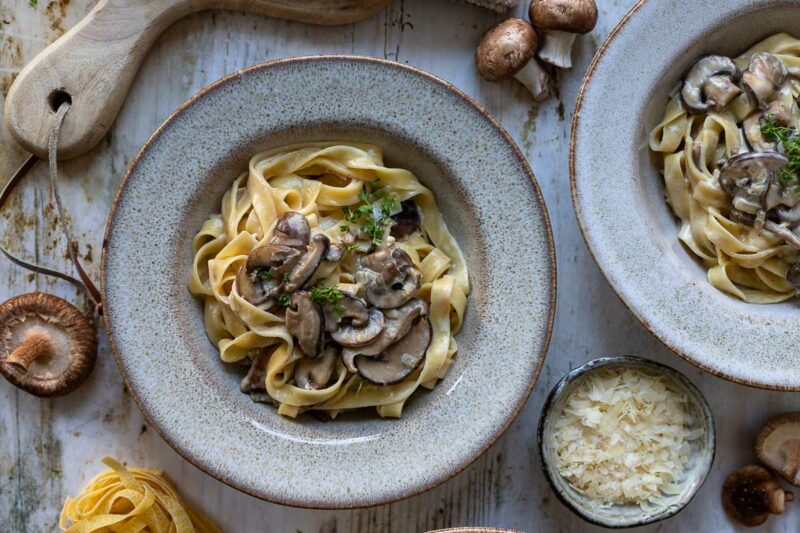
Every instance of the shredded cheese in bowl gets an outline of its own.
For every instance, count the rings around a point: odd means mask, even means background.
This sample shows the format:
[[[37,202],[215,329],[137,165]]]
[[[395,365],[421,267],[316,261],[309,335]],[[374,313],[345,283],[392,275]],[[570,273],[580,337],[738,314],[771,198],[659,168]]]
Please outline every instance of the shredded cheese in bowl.
[[[551,436],[554,464],[557,471],[576,490],[602,507],[637,504],[644,510],[665,505],[669,496],[680,493],[693,445],[704,436],[704,428],[698,427],[686,394],[669,377],[635,368],[613,367],[597,369],[579,377],[565,400],[561,415],[555,422]]]

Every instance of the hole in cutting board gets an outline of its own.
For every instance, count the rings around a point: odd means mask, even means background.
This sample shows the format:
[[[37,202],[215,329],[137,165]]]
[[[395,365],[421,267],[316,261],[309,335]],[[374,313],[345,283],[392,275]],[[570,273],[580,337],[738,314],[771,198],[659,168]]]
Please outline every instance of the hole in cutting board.
[[[69,93],[62,89],[56,89],[49,94],[47,99],[50,107],[52,111],[56,112],[63,103],[72,104],[72,99]]]

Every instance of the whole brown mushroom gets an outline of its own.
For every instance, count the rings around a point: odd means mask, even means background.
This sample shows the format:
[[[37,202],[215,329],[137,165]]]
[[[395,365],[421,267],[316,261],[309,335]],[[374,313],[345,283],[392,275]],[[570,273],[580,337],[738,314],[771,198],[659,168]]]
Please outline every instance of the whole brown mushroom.
[[[568,69],[572,67],[572,47],[578,34],[584,34],[593,30],[597,21],[597,8],[594,0],[532,0],[529,10],[529,17],[534,26],[544,31],[543,42],[538,52],[539,59],[560,68]]]
[[[86,317],[75,307],[61,298],[43,293],[29,293],[14,297],[0,305],[0,373],[15,386],[31,394],[42,397],[60,396],[69,393],[83,383],[92,371],[96,360],[97,341],[95,329]]]
[[[475,57],[476,65],[480,75],[488,81],[493,82],[514,78],[524,85],[538,102],[549,97],[551,92],[551,81],[549,75],[536,60],[534,56],[538,47],[539,40],[536,30],[527,21],[517,18],[510,18],[495,25],[488,30],[479,43]]]
[[[743,525],[751,527],[761,525],[768,519],[770,514],[782,514],[785,510],[785,501],[793,501],[793,494],[782,489],[770,472],[761,466],[749,465],[730,474],[724,483],[722,491],[722,499],[723,507],[732,519]]]

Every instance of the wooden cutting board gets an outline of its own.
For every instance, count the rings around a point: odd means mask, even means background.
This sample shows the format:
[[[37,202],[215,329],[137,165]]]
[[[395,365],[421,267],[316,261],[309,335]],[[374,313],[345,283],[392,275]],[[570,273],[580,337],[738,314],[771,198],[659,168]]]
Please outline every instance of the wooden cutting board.
[[[163,31],[177,20],[189,14],[206,9],[222,9],[243,11],[314,24],[327,25],[347,24],[369,17],[388,4],[388,0],[101,0],[94,9],[73,28],[41,53],[22,70],[10,89],[5,102],[4,116],[12,135],[25,149],[42,158],[46,158],[48,134],[52,115],[63,100],[69,100],[72,106],[59,137],[58,159],[66,159],[83,154],[96,145],[112,125],[122,105],[141,62],[152,44]]]

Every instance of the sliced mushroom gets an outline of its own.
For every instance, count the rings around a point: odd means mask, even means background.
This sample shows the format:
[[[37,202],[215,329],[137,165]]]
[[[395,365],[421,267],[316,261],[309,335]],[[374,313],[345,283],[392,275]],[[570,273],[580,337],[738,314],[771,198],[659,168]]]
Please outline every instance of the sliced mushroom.
[[[342,291],[342,299],[337,302],[335,306],[327,304],[323,306],[325,321],[325,328],[327,332],[334,332],[339,328],[339,324],[343,321],[351,321],[353,326],[360,328],[366,326],[369,320],[369,311],[366,304],[362,300]],[[337,306],[339,310],[338,315],[336,311]]]
[[[303,358],[296,362],[293,375],[297,387],[308,390],[318,390],[325,387],[330,381],[337,361],[340,353],[340,348],[332,343],[327,343],[321,357],[315,359]]]
[[[684,81],[681,94],[685,106],[691,113],[698,114],[704,113],[713,108],[718,111],[722,110],[728,102],[740,92],[735,84],[738,80],[740,75],[738,68],[730,58],[722,56],[710,55],[702,58],[690,69]],[[720,101],[712,99],[710,95],[705,92],[709,89],[713,92]],[[727,78],[730,83],[726,83],[720,78]],[[715,78],[712,82],[710,78]]]
[[[476,51],[475,62],[480,75],[486,80],[492,82],[515,78],[529,90],[535,100],[539,101],[547,99],[552,94],[552,82],[550,76],[542,67],[534,57],[539,41],[537,33],[533,26],[525,20],[517,18],[509,18],[494,25],[483,36]]]
[[[408,333],[394,344],[389,347],[377,357],[367,357],[362,355],[355,358],[355,365],[360,375],[369,382],[381,386],[395,384],[407,378],[423,361],[431,340],[431,326],[428,318],[424,317],[414,324]]]
[[[776,147],[776,143],[768,140],[764,138],[761,127],[763,114],[759,112],[755,112],[746,117],[742,124],[748,143],[753,150],[758,152],[775,151]]]
[[[297,339],[299,349],[306,357],[315,358],[319,356],[323,347],[324,333],[324,319],[321,307],[311,299],[308,293],[300,290],[292,295],[291,304],[286,311],[285,317],[287,330]]]
[[[300,249],[304,249],[308,244],[310,236],[310,228],[306,217],[300,213],[291,211],[286,213],[279,217],[276,223],[271,241],[272,243]]]
[[[279,292],[279,288],[286,273],[291,272],[301,258],[301,250],[287,246],[275,244],[269,244],[252,250],[245,264],[241,266],[237,273],[236,284],[238,293],[249,302],[255,305],[259,305]]]
[[[288,281],[284,289],[287,292],[291,292],[304,286],[314,273],[323,259],[328,249],[330,242],[327,236],[323,234],[315,234],[311,239],[306,252],[299,260],[289,276]]]
[[[427,316],[428,312],[427,303],[420,299],[416,298],[408,302],[400,308],[384,311],[385,325],[380,335],[373,341],[365,346],[354,348],[345,348],[342,353],[342,359],[350,372],[357,372],[354,362],[355,357],[359,355],[370,356],[377,356],[408,333],[417,318]]]
[[[780,237],[788,244],[799,250],[800,250],[800,238],[795,233],[785,226],[781,224],[778,224],[770,220],[766,220],[764,223],[764,228],[769,231]]]
[[[759,459],[782,476],[787,481],[796,486],[800,486],[800,412],[781,414],[772,418],[758,434],[756,440],[756,453]]]
[[[770,183],[771,174],[788,161],[786,157],[774,152],[749,152],[735,155],[731,157],[720,166],[719,183],[723,190],[733,197],[733,207],[746,213],[757,215],[759,211],[763,209],[763,200]]]
[[[331,338],[343,346],[348,347],[358,347],[368,344],[378,337],[383,330],[385,323],[384,315],[380,310],[374,309],[370,309],[368,313],[368,320],[367,324],[360,327],[355,326],[355,320],[348,323],[342,323],[335,331],[331,333]]]
[[[417,231],[421,223],[421,219],[419,211],[416,204],[413,200],[407,200],[401,203],[401,211],[392,216],[393,223],[390,234],[397,239],[401,239]]]
[[[254,402],[269,402],[270,399],[266,389],[266,380],[268,364],[272,349],[260,349],[255,355],[251,355],[251,365],[246,375],[240,383],[240,391],[249,395]]]
[[[529,18],[534,26],[544,31],[543,43],[538,52],[538,56],[545,62],[566,70],[572,67],[572,50],[574,42],[578,34],[584,34],[593,30],[597,21],[597,7],[594,0],[532,0],[529,9]]]
[[[743,525],[753,527],[763,524],[768,519],[770,514],[782,514],[785,509],[785,501],[793,501],[793,494],[782,489],[770,472],[760,466],[750,465],[736,471],[729,475],[723,484],[722,495],[723,507],[732,519]]]
[[[766,116],[772,116],[778,124],[787,127],[791,124],[792,118],[792,113],[785,103],[780,100],[774,100],[766,106],[763,115]]]
[[[345,251],[343,247],[336,245],[330,245],[325,253],[324,260],[332,262],[336,262],[340,261],[343,257]]]
[[[361,266],[378,273],[365,287],[365,297],[368,303],[378,308],[385,309],[397,308],[412,298],[421,283],[421,273],[413,266],[413,262],[406,252],[400,249],[381,248],[372,254],[361,259]]]
[[[71,304],[58,297],[42,293],[29,293],[13,297],[0,305],[0,373],[13,385],[31,394],[42,397],[60,396],[71,392],[86,380],[94,367],[96,359],[97,341],[95,329],[83,314]]]
[[[742,74],[742,84],[751,104],[757,106],[765,104],[786,78],[788,70],[784,63],[774,55],[766,52],[762,52],[753,55],[750,59],[747,70]]]

